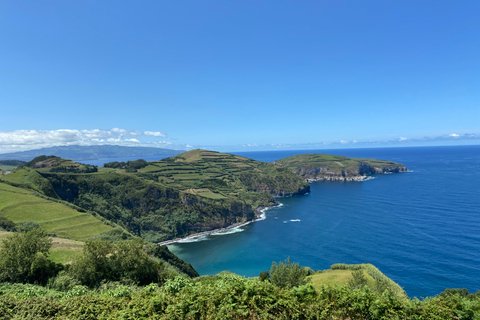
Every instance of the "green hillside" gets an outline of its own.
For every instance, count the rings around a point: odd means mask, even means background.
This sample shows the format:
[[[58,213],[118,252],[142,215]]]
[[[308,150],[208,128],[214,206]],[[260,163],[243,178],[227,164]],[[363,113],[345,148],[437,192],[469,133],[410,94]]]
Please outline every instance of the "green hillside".
[[[402,164],[389,161],[371,159],[351,158],[343,156],[339,156],[324,154],[300,154],[275,161],[274,164],[283,168],[287,168],[296,174],[308,181],[361,181],[366,179],[367,175],[391,173],[396,172],[403,172],[407,171],[406,167]]]
[[[28,190],[2,183],[0,179],[0,216],[9,219],[15,223],[30,222],[35,222],[39,224],[42,229],[51,234],[76,240],[84,240],[108,231],[114,228],[104,223],[100,220],[89,213],[79,211],[64,204],[43,198],[34,195]]]
[[[275,204],[274,197],[307,193],[310,187],[305,181],[286,169],[270,164],[233,155],[203,150],[194,150],[165,160],[150,162],[142,160],[106,163],[103,169],[52,156],[40,156],[18,168],[2,178],[13,186],[36,192],[47,197],[69,202],[87,211],[96,212],[104,218],[123,227],[132,233],[153,242],[184,236],[197,232],[215,229],[255,219],[256,213],[261,208]],[[73,216],[64,215],[64,220],[47,218],[37,214],[35,221],[43,224],[49,230],[66,229],[75,218],[80,225],[84,225],[89,214],[73,211],[77,213]],[[28,210],[21,207],[26,219],[33,219]],[[49,217],[53,217],[53,213],[49,212]]]

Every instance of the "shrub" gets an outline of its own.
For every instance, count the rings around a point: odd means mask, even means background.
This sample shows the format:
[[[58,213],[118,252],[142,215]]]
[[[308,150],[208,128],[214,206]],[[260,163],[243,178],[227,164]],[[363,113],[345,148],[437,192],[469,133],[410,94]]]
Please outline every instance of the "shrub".
[[[16,231],[17,229],[16,224],[12,221],[4,217],[0,217],[0,230],[9,231]]]
[[[63,267],[48,260],[48,256],[51,245],[51,240],[40,228],[35,228],[31,230],[23,233],[15,233],[6,237],[2,241],[2,245],[0,251],[1,260],[0,261],[0,280],[15,282],[46,283],[49,277],[56,275]]]
[[[292,263],[289,257],[284,263],[280,262],[280,263],[273,262],[270,271],[270,281],[275,285],[281,288],[291,288],[297,286],[303,285],[306,281],[306,277],[308,272],[306,269],[300,267],[298,263]]]

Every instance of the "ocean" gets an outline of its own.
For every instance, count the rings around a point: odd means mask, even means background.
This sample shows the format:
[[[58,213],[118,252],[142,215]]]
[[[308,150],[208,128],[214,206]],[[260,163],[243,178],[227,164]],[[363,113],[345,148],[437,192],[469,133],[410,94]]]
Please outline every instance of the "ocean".
[[[450,146],[446,147],[421,147],[254,152],[237,152],[237,154],[258,160],[268,162],[300,153],[324,153],[356,157],[389,160],[405,164],[412,172],[376,176],[370,180],[359,182],[316,182],[311,184],[311,191],[308,195],[277,199],[281,206],[270,209],[265,212],[266,219],[230,231],[226,234],[209,235],[193,242],[172,244],[168,247],[181,258],[192,264],[201,275],[213,274],[226,270],[245,276],[257,276],[261,271],[269,269],[273,261],[283,261],[289,257],[293,261],[316,270],[326,269],[335,263],[372,263],[388,276],[401,285],[410,297],[423,297],[437,295],[446,288],[467,288],[471,293],[480,290],[480,146]]]

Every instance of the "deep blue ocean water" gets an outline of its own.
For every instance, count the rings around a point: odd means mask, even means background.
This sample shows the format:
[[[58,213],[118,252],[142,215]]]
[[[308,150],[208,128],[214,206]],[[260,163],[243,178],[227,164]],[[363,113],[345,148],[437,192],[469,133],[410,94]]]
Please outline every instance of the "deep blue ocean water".
[[[266,219],[248,225],[227,235],[210,235],[203,241],[176,244],[169,246],[172,251],[191,264],[203,275],[228,270],[244,276],[257,276],[259,272],[270,268],[272,261],[282,261],[289,257],[294,261],[314,269],[327,269],[332,263],[371,263],[403,287],[409,296],[425,297],[438,294],[446,288],[467,288],[470,292],[480,290],[480,146],[457,146],[453,147],[428,147],[287,151],[235,153],[261,161],[272,161],[299,153],[325,153],[357,157],[390,160],[405,164],[413,172],[375,176],[375,179],[362,182],[317,182],[311,184],[311,191],[308,195],[277,199],[283,205],[266,211]]]

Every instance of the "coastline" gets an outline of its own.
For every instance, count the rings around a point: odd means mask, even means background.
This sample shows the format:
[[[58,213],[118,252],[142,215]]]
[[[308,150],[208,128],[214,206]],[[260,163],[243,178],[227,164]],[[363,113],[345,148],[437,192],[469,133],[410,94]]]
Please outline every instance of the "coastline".
[[[160,246],[168,245],[180,242],[187,240],[194,239],[206,236],[217,233],[221,233],[237,228],[242,227],[254,222],[260,221],[265,219],[265,211],[271,208],[276,207],[282,204],[277,203],[271,206],[261,206],[255,209],[255,219],[248,221],[236,223],[223,228],[214,229],[197,233],[187,236],[164,241],[157,243]]]

